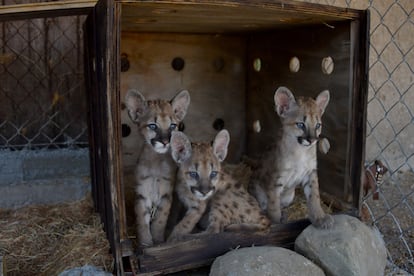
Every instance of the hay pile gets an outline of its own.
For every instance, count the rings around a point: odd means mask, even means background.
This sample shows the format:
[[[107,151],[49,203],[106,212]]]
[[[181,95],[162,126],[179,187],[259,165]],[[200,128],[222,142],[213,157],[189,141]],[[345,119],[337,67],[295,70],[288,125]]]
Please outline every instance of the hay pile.
[[[302,188],[297,188],[295,193],[295,197],[292,203],[289,207],[287,207],[285,211],[287,216],[286,218],[288,223],[289,222],[293,222],[308,217],[308,210],[305,196]],[[329,214],[333,214],[333,208],[330,203],[328,206],[326,203],[321,200],[321,206],[325,213]]]
[[[48,206],[30,206],[15,210],[0,210],[0,253],[6,266],[5,270],[7,276],[22,275],[56,275],[67,269],[88,264],[96,266],[111,272],[113,268],[113,259],[109,252],[109,245],[99,217],[94,211],[91,198],[89,196],[83,200],[77,202]]]

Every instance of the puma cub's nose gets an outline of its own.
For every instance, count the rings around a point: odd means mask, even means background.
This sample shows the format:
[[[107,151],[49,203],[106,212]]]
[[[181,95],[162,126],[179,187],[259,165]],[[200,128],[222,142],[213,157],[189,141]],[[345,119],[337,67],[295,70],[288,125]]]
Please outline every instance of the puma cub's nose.
[[[209,193],[213,193],[215,191],[215,187],[211,186],[207,186],[209,187],[191,187],[191,191],[194,195],[198,196],[203,197],[207,196]]]

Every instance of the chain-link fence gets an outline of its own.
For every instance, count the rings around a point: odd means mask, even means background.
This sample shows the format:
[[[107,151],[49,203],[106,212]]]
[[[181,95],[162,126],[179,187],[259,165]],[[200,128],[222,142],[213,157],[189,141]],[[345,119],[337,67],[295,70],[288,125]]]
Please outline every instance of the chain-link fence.
[[[367,215],[367,221],[379,229],[385,240],[389,254],[390,263],[409,272],[414,273],[414,96],[414,0],[301,0],[304,1],[350,8],[371,9],[370,64],[366,154],[367,166],[377,160],[381,160],[388,170],[382,182],[378,180],[378,187],[364,197],[363,208]],[[8,149],[12,150],[46,148],[79,147],[87,146],[86,108],[84,94],[82,25],[85,17],[66,17],[0,22],[0,85],[0,149]]]
[[[413,16],[414,6],[414,1],[375,1],[371,0],[369,4],[371,13],[370,75],[367,132],[367,164],[377,159],[382,161],[389,171],[384,181],[378,183],[378,199],[374,200],[370,193],[365,199],[364,206],[369,212],[371,221],[380,231],[383,235],[389,252],[389,258],[392,263],[412,273],[414,272],[414,167],[414,74],[414,20]]]
[[[363,206],[367,221],[379,229],[384,238],[388,251],[389,260],[395,269],[400,268],[414,274],[414,137],[414,10],[414,1],[408,0],[301,0],[303,1],[345,7],[370,10],[370,44],[368,109],[366,151],[366,166],[373,165],[375,160],[380,160],[388,170],[384,175],[384,179],[378,179],[377,188],[372,190],[364,197]],[[375,176],[375,172],[367,174]]]
[[[88,136],[86,116],[85,89],[83,74],[83,44],[82,25],[85,19],[79,16],[67,17],[46,18],[16,21],[9,21],[0,23],[0,122],[0,149],[18,150],[23,149],[38,149],[87,146]]]

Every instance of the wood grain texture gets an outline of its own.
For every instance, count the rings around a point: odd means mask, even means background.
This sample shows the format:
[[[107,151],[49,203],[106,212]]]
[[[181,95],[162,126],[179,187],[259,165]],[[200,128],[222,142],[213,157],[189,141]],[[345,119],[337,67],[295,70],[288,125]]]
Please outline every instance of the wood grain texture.
[[[345,190],[345,184],[355,180],[359,172],[349,164],[350,152],[363,148],[361,135],[356,134],[358,129],[362,128],[366,105],[365,84],[358,86],[357,81],[366,82],[363,66],[367,53],[362,50],[364,28],[351,22],[360,20],[361,11],[288,1],[206,1],[119,1],[105,0],[112,6],[105,10],[105,6],[95,9],[96,15],[114,12],[114,21],[96,20],[93,40],[95,51],[91,67],[98,71],[93,77],[97,86],[90,97],[93,112],[94,152],[94,173],[102,183],[95,183],[94,188],[118,266],[122,269],[122,256],[132,253],[120,247],[129,243],[125,234],[125,208],[123,204],[124,192],[122,182],[126,179],[121,177],[122,163],[120,145],[121,102],[126,89],[137,88],[148,98],[163,97],[171,98],[179,89],[189,89],[192,100],[189,112],[184,122],[186,126],[185,132],[196,141],[213,137],[212,123],[218,116],[225,119],[225,127],[231,130],[233,148],[229,157],[235,161],[246,152],[252,155],[258,152],[267,150],[277,126],[272,100],[274,91],[280,85],[287,85],[297,94],[312,96],[327,88],[331,91],[332,100],[326,112],[324,132],[332,144],[330,155],[322,163],[327,174],[321,178],[328,179],[322,185],[327,193],[342,200],[345,195],[356,191]],[[138,251],[136,271],[144,275],[149,275],[172,272],[210,264],[214,258],[234,248],[256,245],[273,245],[291,247],[298,234],[308,225],[309,221],[300,221],[291,224],[275,226],[267,235],[240,233],[222,233],[174,243],[167,243]],[[328,56],[333,58],[336,67],[331,75],[323,74],[320,67],[322,58]],[[299,71],[293,75],[288,69],[290,56],[297,56],[302,64]],[[128,53],[130,69],[119,74],[120,60],[118,54]],[[185,60],[184,68],[178,71],[171,68],[171,60],[179,56]],[[262,122],[262,133],[258,134],[250,133],[252,124],[257,118]],[[254,58],[261,58],[261,72],[253,71],[252,66]],[[360,162],[361,153],[354,153],[351,162]],[[359,104],[354,101],[354,97],[363,101]],[[105,27],[105,35],[98,31]],[[350,127],[354,136],[350,141]],[[341,206],[349,206],[347,201]],[[354,188],[359,184],[352,182]],[[362,26],[368,22],[361,21]]]
[[[292,249],[296,238],[310,223],[308,220],[301,220],[296,222],[287,224],[273,225],[269,233],[265,234],[255,233],[234,233],[226,232],[193,238],[183,241],[171,243],[167,243],[162,245],[144,249],[137,257],[139,266],[137,269],[140,273],[156,274],[177,271],[184,269],[189,269],[211,264],[215,258],[231,250],[243,247],[269,245],[280,246]]]
[[[184,89],[188,90],[191,98],[190,106],[184,121],[185,128],[184,132],[194,141],[212,141],[217,133],[213,126],[215,119],[222,119],[225,127],[230,133],[229,155],[225,159],[230,162],[238,162],[246,147],[245,114],[245,92],[246,88],[245,75],[246,38],[240,36],[201,34],[138,33],[123,32],[121,40],[121,53],[127,54],[130,65],[129,70],[121,73],[121,100],[123,100],[128,89],[137,89],[148,99],[162,98],[170,99],[178,92]],[[134,133],[135,137],[126,137],[129,141],[124,147],[125,166],[134,166],[139,153],[141,137],[138,133]],[[178,71],[174,70],[171,64],[175,57],[183,58],[184,64],[183,70]],[[128,117],[124,116],[124,123],[129,125],[132,129],[136,128]]]
[[[297,26],[289,28],[251,36],[248,49],[249,61],[248,76],[249,74],[248,91],[247,121],[248,129],[248,155],[257,158],[273,144],[277,142],[277,137],[281,126],[280,119],[274,110],[273,96],[276,89],[281,86],[289,87],[295,96],[306,96],[315,97],[322,91],[326,89],[330,91],[331,98],[322,120],[323,124],[322,135],[330,140],[331,148],[327,155],[319,154],[318,171],[321,190],[330,194],[343,202],[347,197],[344,192],[350,176],[349,159],[350,152],[354,150],[349,138],[352,118],[352,86],[350,86],[350,79],[353,68],[351,63],[352,55],[350,36],[350,22],[333,22],[330,27],[325,25]],[[334,64],[334,69],[331,75],[323,74],[321,66],[323,58],[328,56],[332,57]],[[292,57],[297,57],[300,62],[300,68],[298,72],[294,73],[289,70],[289,62]],[[261,58],[262,68],[260,72],[254,71],[252,65],[255,58]],[[260,120],[262,128],[261,133],[255,133],[251,127],[256,120]]]
[[[280,27],[301,24],[319,24],[323,22],[328,23],[334,21],[353,19],[359,17],[359,11],[328,6],[306,3],[301,3],[290,1],[261,1],[256,0],[252,1],[121,1],[123,8],[123,26],[124,30],[132,31],[151,32],[182,32],[205,33],[235,33],[257,31],[264,31]]]

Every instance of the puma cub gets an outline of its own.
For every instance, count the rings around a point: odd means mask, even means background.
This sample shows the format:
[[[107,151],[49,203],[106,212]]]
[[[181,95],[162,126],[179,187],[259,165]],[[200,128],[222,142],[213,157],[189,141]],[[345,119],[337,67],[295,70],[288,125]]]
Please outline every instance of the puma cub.
[[[265,230],[270,224],[269,220],[263,215],[257,202],[244,188],[242,184],[237,182],[232,175],[224,170],[221,163],[226,157],[230,137],[227,130],[221,130],[216,136],[213,143],[191,143],[187,137],[181,132],[173,132],[171,140],[171,151],[173,158],[179,166],[178,176],[176,190],[180,200],[188,210],[182,220],[174,227],[169,239],[172,240],[177,239],[191,233],[193,229],[205,212],[209,201],[211,201],[211,206],[206,233],[216,233],[228,228],[235,230],[239,228],[248,228],[254,230]]]
[[[317,169],[317,144],[322,127],[321,118],[330,99],[329,91],[323,91],[315,99],[304,97],[295,98],[291,91],[285,87],[279,87],[274,94],[275,109],[282,122],[282,133],[275,149],[270,151],[264,159],[252,178],[252,192],[256,197],[262,209],[266,211],[272,222],[281,223],[282,208],[289,206],[295,197],[295,188],[300,184],[303,188],[307,203],[309,218],[313,225],[319,228],[329,228],[334,224],[331,216],[325,213],[321,207]]]
[[[164,233],[171,206],[173,189],[175,181],[177,167],[169,154],[171,133],[178,128],[179,123],[184,119],[190,102],[190,96],[188,91],[184,90],[178,93],[171,101],[159,99],[155,100],[145,100],[144,96],[136,90],[128,90],[125,101],[128,110],[128,114],[132,121],[137,124],[140,133],[144,139],[144,143],[139,156],[135,172],[136,186],[135,190],[136,194],[135,209],[138,242],[142,246],[149,246],[164,241]]]

